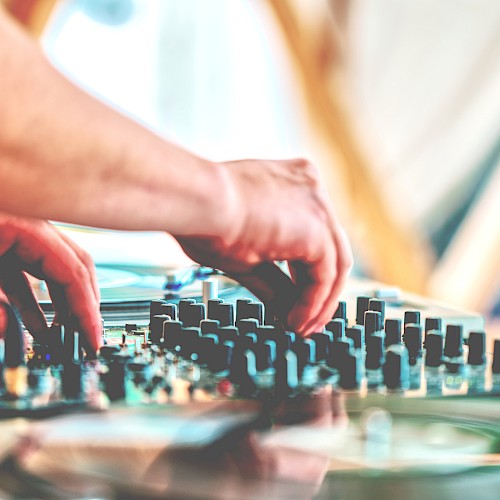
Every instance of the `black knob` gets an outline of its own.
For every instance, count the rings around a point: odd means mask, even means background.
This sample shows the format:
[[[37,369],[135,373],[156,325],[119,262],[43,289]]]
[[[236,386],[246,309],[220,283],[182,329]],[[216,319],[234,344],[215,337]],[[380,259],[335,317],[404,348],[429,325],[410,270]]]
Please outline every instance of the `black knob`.
[[[492,373],[495,374],[500,374],[500,340],[495,340],[494,343],[493,355],[492,366]]]
[[[327,356],[327,364],[332,368],[336,369],[340,371],[344,367],[347,354],[353,349],[354,344],[351,338],[344,337],[343,339],[336,340],[331,344],[330,349]]]
[[[296,353],[297,357],[298,366],[299,374],[302,374],[305,366],[316,363],[316,344],[313,340],[309,339],[304,339],[300,336],[291,348]]]
[[[100,376],[103,383],[105,392],[110,400],[111,401],[116,401],[126,399],[126,389],[125,382],[126,366],[131,360],[130,356],[125,356],[117,353],[116,355],[112,356],[107,365],[107,371]]]
[[[178,312],[179,320],[182,321],[182,319],[186,314],[191,304],[195,304],[193,303],[197,302],[193,299],[183,299],[179,301],[178,306]]]
[[[220,303],[224,303],[222,299],[216,298],[217,299],[212,299],[208,300],[207,305],[207,318],[210,319],[217,319],[212,317],[215,313],[215,311]]]
[[[347,323],[347,306],[345,301],[339,301],[338,306],[334,314],[332,319],[340,319],[344,320],[345,323]]]
[[[441,318],[432,317],[428,317],[425,321],[425,325],[424,344],[423,342],[424,348],[428,348],[427,347],[426,343],[427,335],[430,331],[442,331],[442,322]]]
[[[410,365],[416,364],[417,359],[422,356],[422,327],[417,324],[406,324],[403,339],[409,355]]]
[[[258,328],[259,328],[259,324],[257,320],[255,319],[242,319],[237,322],[236,328],[237,327],[240,334],[241,335],[243,335],[247,333],[256,333]]]
[[[104,345],[106,346],[101,346],[99,352],[100,357],[106,360],[111,360],[112,356],[120,352],[120,347],[117,345]]]
[[[421,320],[421,315],[420,311],[416,310],[409,310],[404,313],[404,323],[405,325],[410,324],[420,324]]]
[[[278,356],[282,355],[286,350],[290,349],[292,345],[295,341],[296,335],[292,332],[284,332],[273,326],[266,325],[258,327],[257,332],[256,331],[258,342],[264,342],[267,340],[272,340],[276,343],[278,354]]]
[[[486,343],[486,335],[484,331],[472,331],[469,333],[468,342],[469,349],[468,356],[468,364],[474,366],[480,366],[485,364],[486,359],[485,355]]]
[[[231,360],[230,369],[230,380],[239,386],[239,391],[242,396],[249,396],[253,394],[255,390],[255,378],[257,374],[255,353],[251,350],[241,350],[235,349]]]
[[[173,303],[166,303],[159,306],[157,314],[160,315],[162,314],[167,315],[174,321],[178,319],[178,316],[177,305]]]
[[[362,376],[362,368],[359,353],[355,353],[351,351],[346,351],[339,373],[339,386],[345,390],[354,390],[359,388]]]
[[[182,323],[179,321],[165,321],[163,324],[163,330],[162,335],[165,348],[172,350],[174,350],[181,340],[182,330]]]
[[[179,354],[186,359],[190,359],[193,354],[197,353],[197,348],[198,342],[201,336],[201,332],[199,328],[192,327],[190,328],[182,328],[180,333],[178,339],[177,345],[179,349]]]
[[[219,321],[221,326],[234,326],[234,311],[233,304],[229,303],[221,302],[209,301],[209,305],[208,318]]]
[[[380,312],[382,316],[381,322],[384,323],[385,319],[385,301],[378,299],[370,299],[369,302],[369,310],[374,311]]]
[[[365,365],[366,369],[371,370],[375,370],[380,369],[384,362],[384,336],[383,332],[378,331],[366,337],[366,352]]]
[[[291,349],[277,359],[275,363],[276,373],[276,393],[278,397],[284,397],[289,395],[298,385],[298,364],[296,355]]]
[[[205,304],[201,303],[185,303],[182,300],[179,304],[183,303],[183,307],[179,307],[179,320],[182,322],[184,327],[199,327],[201,321],[205,319]]]
[[[431,331],[436,330],[441,331],[442,329],[442,320],[441,318],[433,317],[427,317],[425,321],[425,332],[427,333]]]
[[[157,315],[163,314],[162,307],[162,306],[167,304],[166,300],[156,299],[151,301],[150,306],[150,323],[151,325],[152,318]]]
[[[286,351],[291,349],[296,340],[296,335],[292,332],[277,332],[273,339],[276,344],[277,348],[278,356],[283,354]]]
[[[158,345],[163,337],[164,322],[170,321],[170,317],[166,315],[155,315],[151,320],[150,327],[150,331],[149,340],[154,344]]]
[[[402,340],[401,330],[402,328],[402,324],[400,319],[387,319],[385,322],[385,346],[388,347],[395,344],[400,344]]]
[[[443,362],[443,355],[444,339],[442,333],[436,330],[431,330],[426,337],[426,347],[425,362],[425,366],[430,367],[439,367]]]
[[[386,352],[386,357],[383,370],[384,376],[384,383],[389,390],[406,390],[409,386],[409,354],[407,348],[401,344],[393,344],[395,345],[390,345]]]
[[[334,340],[343,338],[345,335],[345,329],[346,327],[345,320],[343,319],[338,318],[338,319],[331,320],[325,327],[325,329],[331,332],[332,332]]]
[[[197,363],[201,366],[208,366],[216,354],[216,346],[218,345],[219,341],[218,337],[212,334],[208,334],[206,335],[202,335],[198,340],[196,347],[196,352],[198,356]]]
[[[227,341],[231,341],[235,342],[239,335],[238,334],[238,330],[233,326],[228,326],[226,327],[220,327],[218,330],[218,335],[221,343],[222,342]]]
[[[377,311],[372,311],[370,310],[365,313],[364,328],[365,326],[365,337],[367,338],[376,332],[382,331],[383,327],[383,318],[381,313]]]
[[[257,336],[253,333],[238,336],[235,342],[235,350],[242,352],[246,350],[253,350],[257,342]]]
[[[256,365],[257,371],[263,371],[273,367],[275,362],[277,358],[277,349],[276,342],[272,340],[268,340],[262,343],[259,343],[255,346],[254,350],[256,357]]]
[[[231,362],[232,355],[234,348],[234,342],[227,341],[217,345],[213,349],[211,358],[208,360],[207,365],[208,369],[215,373],[216,373],[228,370]]]
[[[247,311],[249,310],[245,307],[253,301],[249,298],[245,298],[241,299],[237,299],[236,302],[236,322],[242,319],[248,319],[253,317],[251,316],[247,316]]]
[[[463,330],[462,325],[448,325],[446,329],[445,343],[444,350],[444,356],[451,358],[459,357],[463,355]]]
[[[273,340],[277,338],[279,332],[275,326],[268,325],[264,325],[262,326],[258,326],[255,332],[260,342],[261,341],[262,342],[266,340],[273,339]]]
[[[207,320],[202,320],[200,323],[200,329],[202,333],[202,335],[209,334],[217,334],[219,329],[220,323],[218,322],[219,321],[206,319]]]
[[[315,333],[309,336],[310,339],[315,342],[316,358],[317,361],[321,361],[325,360],[328,354],[330,347],[333,342],[333,334],[328,331],[323,332]]]
[[[358,298],[357,296],[356,311],[356,323],[359,325],[364,325],[365,314],[366,312],[369,308],[369,304],[370,298],[365,296],[359,296]]]
[[[351,338],[353,341],[355,349],[361,349],[364,345],[364,327],[361,325],[354,325],[354,326],[346,328],[346,337]]]
[[[125,326],[125,332],[128,334],[132,333],[137,330],[138,330],[138,325],[134,323],[126,323]]]
[[[260,302],[253,302],[248,299],[238,299],[236,303],[236,322],[245,319],[255,319],[259,325],[263,324],[264,318],[264,305]]]

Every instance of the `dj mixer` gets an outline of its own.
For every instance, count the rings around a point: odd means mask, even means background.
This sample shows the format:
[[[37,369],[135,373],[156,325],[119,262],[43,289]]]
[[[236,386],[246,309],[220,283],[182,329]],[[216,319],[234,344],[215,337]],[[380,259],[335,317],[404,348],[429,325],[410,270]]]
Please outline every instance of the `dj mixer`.
[[[479,482],[483,489],[479,498],[497,498],[500,490],[498,407],[496,397],[500,392],[500,341],[489,344],[482,317],[369,281],[352,281],[332,318],[323,330],[304,338],[286,329],[271,309],[223,275],[198,269],[168,277],[153,295],[139,293],[119,310],[103,298],[103,345],[98,353],[85,352],[85,341],[71,323],[52,325],[45,336],[31,340],[8,305],[8,324],[1,374],[3,396],[0,408],[3,424],[24,421],[42,437],[38,457],[30,462],[29,478],[22,477],[37,497],[58,496],[31,480],[32,475],[59,471],[54,477],[92,477],[92,484],[112,484],[112,498],[121,497],[124,489],[140,497],[233,498],[382,498],[403,493],[410,498],[470,498]],[[234,449],[247,442],[248,434],[258,435],[259,454],[271,454],[275,461],[284,454],[288,464],[315,463],[311,477],[298,480],[298,472],[263,474],[252,469],[236,475],[218,462],[229,453],[236,461],[242,458]],[[154,451],[146,472],[140,464],[143,454],[131,466],[112,455],[121,468],[103,479],[103,469],[110,469],[109,456],[103,462],[102,450],[133,454],[145,443]],[[42,468],[40,456],[57,456],[57,466]],[[136,439],[146,428],[155,429],[155,440]],[[177,429],[184,424],[190,431],[164,436],[167,426]],[[86,457],[78,471],[68,466],[77,455]],[[228,492],[208,490],[212,483],[230,484]],[[117,422],[129,422],[124,433],[117,432]],[[23,496],[27,491],[11,487],[10,494]],[[60,432],[74,444],[61,446]],[[99,443],[88,450],[88,441],[94,439]],[[69,434],[62,429],[74,426]],[[256,455],[252,449],[244,457]]]

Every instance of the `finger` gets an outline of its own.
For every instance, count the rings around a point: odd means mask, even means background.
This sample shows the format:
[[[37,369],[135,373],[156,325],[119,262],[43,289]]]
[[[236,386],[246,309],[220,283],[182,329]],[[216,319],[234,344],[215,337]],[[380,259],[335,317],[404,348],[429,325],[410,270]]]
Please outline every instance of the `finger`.
[[[87,269],[94,294],[97,301],[100,301],[100,291],[97,278],[94,261],[93,260],[89,253],[77,245],[76,242],[63,232],[62,231],[58,231],[60,235],[68,245],[75,253],[85,267]]]
[[[275,264],[267,261],[252,268],[248,272],[242,273],[230,273],[229,275],[236,280],[250,291],[266,304],[266,309],[268,309],[282,322],[284,327],[288,329],[287,319],[290,311],[297,300],[298,296],[298,292],[297,288],[289,277]]]
[[[320,330],[330,320],[338,305],[339,296],[346,283],[350,271],[353,263],[352,252],[346,233],[340,225],[336,223],[336,219],[327,192],[320,185],[316,195],[318,205],[322,206],[326,214],[325,222],[331,237],[336,258],[332,262],[336,271],[331,283],[331,287],[327,298],[318,317],[305,326],[304,330],[312,332]]]
[[[64,287],[53,281],[48,279],[46,279],[47,290],[49,294],[51,302],[53,307],[54,313],[53,323],[58,324],[65,324],[69,322],[71,316],[71,312],[67,301]]]
[[[16,254],[25,265],[27,271],[41,279],[45,279],[50,283],[59,285],[64,291],[64,297],[73,316],[77,319],[82,331],[87,337],[92,347],[97,349],[99,344],[101,325],[99,302],[96,300],[88,270],[56,230],[52,228],[43,232],[35,241],[25,235],[21,235],[14,248]],[[57,303],[55,307],[58,313],[62,314],[62,300],[55,299]],[[52,296],[55,287],[51,286]]]
[[[237,260],[225,259],[222,269],[225,273],[245,287],[266,304],[266,309],[279,319],[285,328],[287,325],[287,316],[298,295],[297,289],[289,276],[282,271],[274,262],[265,262],[254,266],[243,264]],[[180,238],[176,238],[190,257],[197,261],[219,268],[220,257],[214,252],[199,244]]]
[[[325,313],[319,318],[320,323],[326,324],[331,319],[333,314],[338,306],[338,301],[340,294],[345,286],[352,267],[352,253],[346,233],[341,227],[338,227],[335,233],[335,237],[337,254],[337,276],[333,283],[330,293],[325,305]]]
[[[50,280],[47,280],[47,286],[54,308],[54,323],[65,324],[69,325],[84,333],[84,338],[82,338],[82,345],[89,354],[89,349],[94,352],[100,347],[100,343],[102,330],[102,322],[100,313],[98,308],[96,315],[89,311],[83,314],[77,315],[73,306],[69,305],[69,300],[68,288]],[[84,342],[86,338],[88,343]],[[85,300],[82,296],[81,300]],[[91,335],[87,334],[91,331]]]
[[[320,324],[325,313],[324,308],[331,291],[332,285],[336,277],[336,260],[335,249],[332,242],[328,242],[328,238],[317,257],[309,262],[305,260],[294,261],[290,263],[299,291],[299,296],[295,305],[292,309],[288,317],[288,323],[296,332],[305,335],[312,333],[320,329],[323,325]]]
[[[47,328],[46,320],[27,277],[22,271],[16,268],[12,268],[7,274],[4,273],[0,278],[0,285],[11,303],[16,307],[20,314],[25,327],[35,338],[43,334]]]

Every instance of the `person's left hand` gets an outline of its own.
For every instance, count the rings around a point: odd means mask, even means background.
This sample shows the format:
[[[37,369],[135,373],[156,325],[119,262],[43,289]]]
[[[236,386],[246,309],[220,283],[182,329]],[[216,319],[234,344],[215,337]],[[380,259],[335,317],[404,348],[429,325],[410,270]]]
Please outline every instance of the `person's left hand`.
[[[46,281],[55,312],[55,321],[64,322],[71,316],[76,322],[78,327],[85,336],[92,349],[97,350],[99,346],[102,327],[99,305],[99,291],[93,262],[90,255],[47,221],[16,217],[0,213],[0,299],[11,303],[17,308],[28,331],[35,337],[44,333],[47,329],[46,320],[32,290],[27,274]],[[0,337],[5,330],[6,319],[4,310],[0,307]]]

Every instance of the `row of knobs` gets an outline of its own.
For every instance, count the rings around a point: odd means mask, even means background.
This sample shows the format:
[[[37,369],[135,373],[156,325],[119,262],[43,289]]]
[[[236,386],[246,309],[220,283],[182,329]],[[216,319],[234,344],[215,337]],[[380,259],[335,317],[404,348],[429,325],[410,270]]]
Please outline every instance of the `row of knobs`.
[[[357,388],[364,371],[383,370],[383,382],[389,389],[406,388],[409,369],[419,364],[425,351],[425,367],[438,367],[445,363],[449,371],[458,370],[463,362],[463,331],[461,325],[448,325],[443,335],[441,318],[427,318],[422,328],[419,311],[406,311],[404,321],[393,319],[385,319],[385,301],[359,296],[357,303],[357,324],[348,327],[345,302],[341,302],[333,318],[322,332],[318,332],[305,339],[271,325],[264,325],[265,312],[262,303],[238,299],[235,312],[233,306],[219,299],[208,301],[208,307],[193,300],[181,300],[178,306],[155,300],[151,305],[151,341],[172,350],[187,358],[197,356],[198,362],[213,371],[221,371],[231,367],[231,358],[235,367],[241,365],[255,365],[258,372],[274,367],[285,354],[290,358],[296,358],[297,372],[300,380],[305,366],[322,362],[340,374],[339,386],[349,389]],[[480,366],[485,364],[485,332],[470,332],[469,340],[468,365]],[[256,361],[241,359],[242,353]]]

